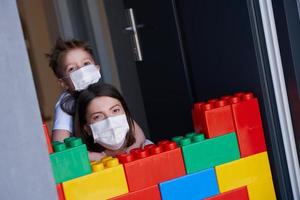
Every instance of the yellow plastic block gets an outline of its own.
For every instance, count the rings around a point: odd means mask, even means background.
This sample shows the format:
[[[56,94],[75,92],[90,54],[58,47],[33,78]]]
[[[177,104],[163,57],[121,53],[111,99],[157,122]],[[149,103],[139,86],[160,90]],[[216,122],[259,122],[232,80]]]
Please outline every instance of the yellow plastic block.
[[[111,198],[128,192],[128,189],[125,175],[123,167],[119,162],[117,158],[106,157],[100,162],[91,162],[93,173],[71,180],[67,181],[63,183],[63,187],[66,200],[99,200]]]
[[[221,165],[215,167],[220,193],[226,192],[243,186],[247,186],[248,191],[250,200],[275,200],[276,198],[269,163],[267,152],[264,152],[247,157],[231,162]]]

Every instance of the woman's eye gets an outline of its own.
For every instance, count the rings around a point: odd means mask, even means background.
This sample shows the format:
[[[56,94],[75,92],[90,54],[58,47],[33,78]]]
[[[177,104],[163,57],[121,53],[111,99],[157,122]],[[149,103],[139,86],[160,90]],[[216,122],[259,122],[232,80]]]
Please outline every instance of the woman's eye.
[[[96,120],[100,118],[98,115],[96,116],[95,117],[94,115],[93,120]]]
[[[95,115],[92,117],[92,121],[99,121],[103,119],[105,117],[102,115]]]
[[[114,110],[113,108],[113,113],[117,113],[121,111],[120,110],[119,108],[115,108]]]

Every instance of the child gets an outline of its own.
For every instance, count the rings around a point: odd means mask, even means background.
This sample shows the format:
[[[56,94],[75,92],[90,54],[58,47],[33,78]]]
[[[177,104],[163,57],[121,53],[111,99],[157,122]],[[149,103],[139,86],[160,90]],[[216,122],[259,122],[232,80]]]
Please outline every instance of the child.
[[[67,41],[65,41],[58,39],[53,50],[47,55],[49,59],[49,65],[54,72],[60,84],[65,91],[61,95],[55,107],[54,123],[52,133],[52,141],[62,141],[73,133],[73,118],[75,111],[75,103],[78,96],[79,92],[87,87],[91,84],[99,81],[101,77],[100,72],[100,66],[95,64],[91,47],[86,43],[74,39]],[[135,148],[139,146],[144,142],[145,138],[144,134],[141,128],[134,122],[134,131],[133,135],[136,140],[130,148]],[[95,160],[97,158],[97,154],[90,154],[95,156]]]
[[[77,103],[76,116],[79,130],[76,132],[76,136],[81,137],[87,146],[89,151],[100,152],[106,155],[114,156],[120,153],[127,151],[130,146],[135,143],[134,130],[134,124],[126,103],[120,93],[112,86],[108,84],[103,84],[96,83],[89,86],[86,90],[82,91],[78,99]],[[145,142],[138,147],[142,147],[147,144],[152,143],[146,139]]]

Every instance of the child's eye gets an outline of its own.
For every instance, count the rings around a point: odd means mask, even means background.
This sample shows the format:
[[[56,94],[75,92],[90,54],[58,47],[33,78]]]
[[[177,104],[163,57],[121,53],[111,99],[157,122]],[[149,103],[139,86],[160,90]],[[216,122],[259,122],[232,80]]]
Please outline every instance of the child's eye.
[[[84,63],[84,67],[85,66],[92,64],[92,62],[90,61],[85,61]]]
[[[77,67],[75,66],[71,66],[73,67],[69,67],[67,71],[69,73],[73,72],[77,70]]]

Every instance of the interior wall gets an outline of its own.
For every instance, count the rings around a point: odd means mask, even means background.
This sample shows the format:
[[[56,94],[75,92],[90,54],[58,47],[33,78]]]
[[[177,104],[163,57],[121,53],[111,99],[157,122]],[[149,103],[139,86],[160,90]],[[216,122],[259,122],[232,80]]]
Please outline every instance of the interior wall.
[[[61,91],[61,89],[54,74],[51,69],[48,65],[48,61],[44,53],[48,53],[53,46],[56,38],[57,31],[55,17],[52,15],[51,17],[51,3],[47,1],[33,0],[19,0],[17,1],[22,22],[23,29],[32,70],[35,86],[37,91],[40,108],[42,115],[44,121],[47,122],[49,128],[51,129],[52,125],[54,110],[54,106],[57,99]]]
[[[0,122],[0,157],[1,161],[0,168],[0,200],[20,199],[25,200],[52,200],[57,199],[55,184],[50,164],[48,151],[43,131],[41,117],[29,62],[18,12],[16,1],[8,0],[0,0],[0,44],[1,48],[0,55],[0,78],[1,82],[0,87],[1,96],[0,101],[0,113],[2,114]]]

